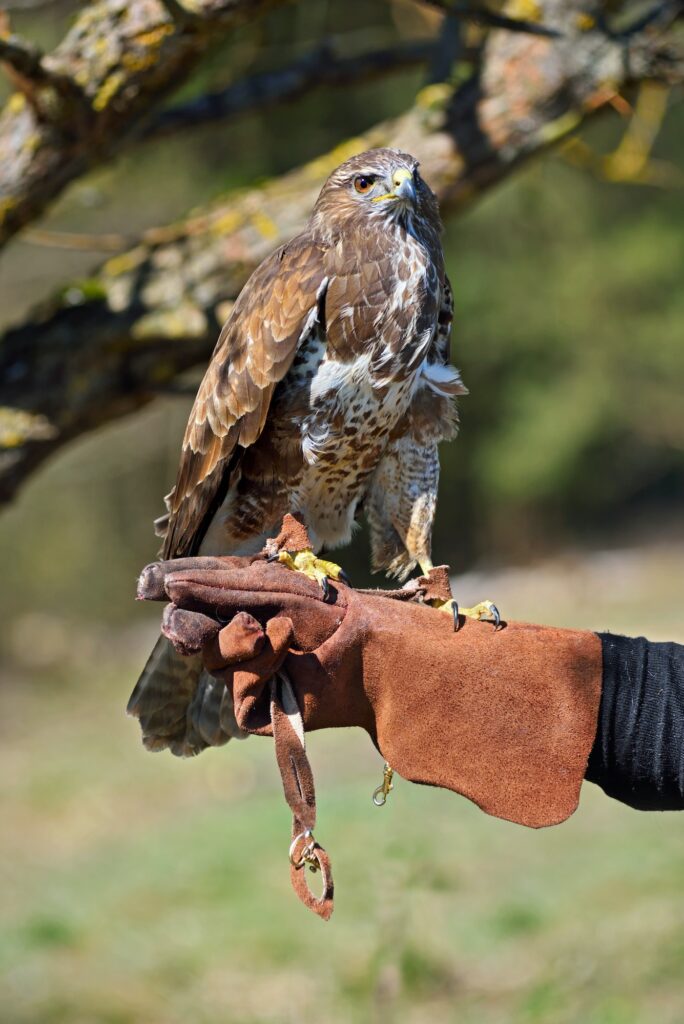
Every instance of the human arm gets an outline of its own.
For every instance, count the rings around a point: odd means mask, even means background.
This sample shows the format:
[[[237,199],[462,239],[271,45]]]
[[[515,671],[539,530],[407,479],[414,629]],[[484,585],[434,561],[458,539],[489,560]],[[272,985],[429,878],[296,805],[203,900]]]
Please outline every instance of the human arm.
[[[587,767],[586,779],[597,784],[611,797],[639,810],[684,810],[684,646],[674,643],[663,643],[602,633],[602,689],[596,736]]]

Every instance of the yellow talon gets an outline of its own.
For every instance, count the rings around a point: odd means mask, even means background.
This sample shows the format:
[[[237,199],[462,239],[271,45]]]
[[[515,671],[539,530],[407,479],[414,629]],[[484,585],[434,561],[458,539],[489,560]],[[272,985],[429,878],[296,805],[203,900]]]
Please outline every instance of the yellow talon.
[[[460,608],[456,600],[452,598],[443,600],[435,598],[426,602],[433,607],[451,616],[453,620],[455,630],[459,629],[459,614],[482,621],[492,622],[498,628],[501,620],[499,612],[495,604],[488,600],[483,601],[470,608]],[[434,567],[430,559],[426,558],[420,561],[421,570],[425,576],[429,576]]]
[[[459,614],[481,621],[492,622],[497,629],[500,624],[500,614],[495,604],[487,600],[481,602],[470,608],[460,607],[454,599],[443,601],[435,599],[428,603],[433,607],[453,617],[454,627],[458,631]]]
[[[326,597],[329,591],[328,578],[337,581],[341,581],[349,585],[349,581],[343,569],[335,563],[327,560],[318,558],[310,548],[292,553],[285,550],[278,552],[277,559],[280,563],[295,571],[302,573],[319,584]]]
[[[446,600],[434,599],[428,602],[430,605],[438,610],[447,614],[452,618],[454,626],[454,630],[458,630],[459,608],[458,603],[453,599]]]
[[[460,608],[462,615],[482,621],[493,622],[497,628],[500,623],[500,614],[495,604],[488,600],[485,600],[470,608]]]

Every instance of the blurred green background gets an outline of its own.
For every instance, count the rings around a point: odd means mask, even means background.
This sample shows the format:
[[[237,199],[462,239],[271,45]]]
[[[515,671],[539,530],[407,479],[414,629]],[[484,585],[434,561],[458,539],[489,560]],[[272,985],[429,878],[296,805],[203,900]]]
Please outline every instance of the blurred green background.
[[[398,783],[382,812],[370,803],[383,766],[363,735],[313,735],[309,745],[318,783],[321,839],[334,856],[338,905],[330,925],[318,923],[292,896],[286,862],[289,820],[268,741],[234,744],[187,763],[145,753],[123,708],[156,631],[159,609],[134,605],[136,573],[157,551],[150,525],[173,478],[190,396],[167,395],[136,416],[81,440],[38,472],[0,521],[0,592],[2,791],[0,1018],[8,1024],[174,1024],[182,1021],[287,1024],[300,1021],[646,1024],[684,1021],[684,823],[676,815],[643,815],[619,806],[588,785],[578,812],[565,826],[537,833],[489,819],[454,795]],[[653,156],[673,183],[667,189],[611,184],[574,167],[558,152],[530,166],[446,228],[445,244],[457,305],[452,355],[472,393],[461,402],[462,435],[442,452],[443,474],[434,555],[454,567],[458,599],[494,598],[507,616],[684,641],[682,605],[684,470],[683,226],[684,110],[674,95]],[[409,105],[423,75],[414,71],[355,89],[323,90],[292,106],[130,150],[113,165],[75,185],[45,219],[51,229],[134,232],[167,221],[223,191],[285,170]],[[410,4],[312,3],[273,15],[218,47],[183,95],[283,62],[328,34],[354,49],[435,32],[435,19]],[[37,247],[19,239],[0,258],[3,325],[13,321],[49,292],[97,265],[100,256]],[[71,7],[58,4],[14,17],[15,27],[47,47],[60,38]],[[626,124],[613,114],[584,130],[583,140],[600,154],[616,147]],[[340,558],[359,584],[367,580],[364,532]]]

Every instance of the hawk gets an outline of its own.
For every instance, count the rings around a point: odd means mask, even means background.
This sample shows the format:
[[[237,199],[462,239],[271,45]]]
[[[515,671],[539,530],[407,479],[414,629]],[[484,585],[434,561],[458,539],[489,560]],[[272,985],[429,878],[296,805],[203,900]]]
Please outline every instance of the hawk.
[[[456,396],[466,392],[458,371],[449,364],[452,294],[444,264],[438,203],[412,156],[394,149],[374,149],[351,158],[334,170],[324,185],[304,230],[260,264],[243,288],[220,335],[188,420],[175,487],[166,498],[168,514],[156,523],[164,538],[162,556],[255,554],[278,529],[285,512],[296,514],[305,524],[314,549],[291,563],[318,579],[337,574],[336,565],[316,559],[316,553],[348,543],[361,509],[369,523],[373,568],[405,580],[416,565],[428,572],[439,475],[438,444],[457,433]],[[140,718],[145,746],[188,756],[239,733],[222,686],[202,671],[198,658],[183,658],[161,637],[129,701],[129,712]],[[484,602],[473,613],[485,618],[491,606]]]

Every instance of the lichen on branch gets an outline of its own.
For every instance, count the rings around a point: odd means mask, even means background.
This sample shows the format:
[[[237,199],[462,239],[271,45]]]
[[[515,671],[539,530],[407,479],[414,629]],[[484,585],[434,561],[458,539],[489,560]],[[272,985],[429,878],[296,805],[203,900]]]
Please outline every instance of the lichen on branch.
[[[0,114],[0,246],[39,214],[75,178],[114,155],[156,105],[187,78],[219,33],[225,33],[245,21],[256,19],[268,9],[286,0],[204,0],[188,6],[188,20],[178,20],[161,0],[95,0],[82,11],[61,43],[52,53],[41,57],[30,49],[23,54],[14,46],[14,68],[20,63],[21,81]],[[12,54],[8,43],[5,48],[8,60]]]

